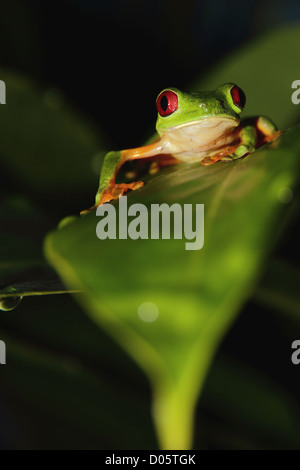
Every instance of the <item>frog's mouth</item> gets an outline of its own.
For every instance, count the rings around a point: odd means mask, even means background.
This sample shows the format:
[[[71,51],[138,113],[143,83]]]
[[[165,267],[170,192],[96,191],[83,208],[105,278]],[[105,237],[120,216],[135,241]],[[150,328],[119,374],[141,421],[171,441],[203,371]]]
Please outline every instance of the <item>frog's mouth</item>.
[[[169,153],[182,160],[190,160],[188,161],[198,160],[211,155],[223,148],[229,146],[238,139],[238,135],[237,128],[240,122],[238,119],[223,117],[212,117],[202,120],[185,123],[170,129],[164,134],[161,137],[160,143],[163,148],[163,153]]]

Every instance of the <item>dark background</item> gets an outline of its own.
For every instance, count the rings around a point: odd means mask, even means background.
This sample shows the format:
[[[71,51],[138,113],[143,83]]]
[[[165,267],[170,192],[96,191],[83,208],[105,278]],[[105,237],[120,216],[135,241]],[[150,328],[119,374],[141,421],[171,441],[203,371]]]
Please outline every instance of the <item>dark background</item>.
[[[135,145],[137,137],[141,142],[145,135],[152,131],[156,114],[155,99],[160,90],[168,86],[187,88],[192,80],[204,73],[210,65],[248,41],[274,27],[291,23],[300,18],[300,5],[296,0],[230,1],[225,3],[217,0],[198,1],[194,0],[177,1],[171,0],[66,0],[46,2],[13,0],[2,6],[0,37],[1,44],[0,59],[2,64],[36,79],[41,83],[57,87],[79,107],[93,117],[110,137],[115,146],[125,148]]]
[[[300,3],[295,0],[232,1],[222,2],[214,0],[199,1],[189,0],[182,2],[171,0],[98,0],[24,1],[12,0],[1,6],[0,25],[0,65],[32,78],[42,87],[50,86],[61,90],[70,102],[92,119],[98,128],[106,133],[108,141],[115,149],[137,146],[153,131],[156,114],[155,99],[160,90],[168,86],[174,86],[188,90],[190,82],[205,73],[210,66],[232,51],[271,28],[300,20]],[[299,369],[290,362],[290,346],[296,335],[293,322],[285,329],[281,319],[251,300],[225,340],[216,360],[222,356],[236,356],[247,365],[255,368],[287,387],[290,392],[299,395]],[[70,431],[72,424],[57,415],[51,418],[38,412],[39,408],[28,408],[21,399],[6,392],[0,403],[0,448],[85,448],[97,446],[97,429],[89,435],[84,428],[75,428],[75,438]],[[128,358],[119,359],[120,350],[109,343],[110,357],[94,358],[92,351],[88,354],[72,350],[72,344],[63,345],[63,341],[55,346],[57,354],[71,354],[72,358],[97,370],[114,386],[144,403],[149,402],[150,392],[146,380]],[[21,322],[36,323],[41,315],[60,325],[60,316],[50,313],[56,306],[51,299],[45,312],[41,299],[29,299],[26,312],[1,313],[4,328],[22,338]],[[226,439],[220,430],[228,430],[228,425],[215,411],[205,408],[205,399],[199,404],[198,417],[211,425],[204,441],[207,448],[229,447],[240,430],[231,430],[231,436]],[[299,238],[299,223],[294,222],[277,248],[277,254],[289,260],[300,261],[296,242]],[[108,433],[107,439],[99,437],[99,448],[127,447],[131,442],[119,438],[125,430]],[[94,342],[110,342],[101,332],[94,332]],[[149,415],[145,415],[145,421],[150,430],[148,436],[155,443]],[[28,333],[24,336],[27,342],[35,341],[39,334]],[[40,340],[45,348],[54,346],[42,336]],[[203,443],[203,431],[196,431],[196,440]],[[132,431],[132,447],[138,438],[138,431]],[[75,382],[72,393],[82,394]],[[115,416],[112,429],[121,426]],[[65,313],[64,324],[68,324],[68,317]],[[24,374],[23,381],[31,379]],[[141,438],[140,446],[146,445]]]

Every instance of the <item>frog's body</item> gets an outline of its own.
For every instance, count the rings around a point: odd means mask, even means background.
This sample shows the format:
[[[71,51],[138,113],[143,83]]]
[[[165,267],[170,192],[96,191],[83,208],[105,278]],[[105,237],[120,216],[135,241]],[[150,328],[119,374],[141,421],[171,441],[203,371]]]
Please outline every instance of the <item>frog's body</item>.
[[[175,88],[164,89],[158,96],[157,103],[158,116],[156,126],[158,138],[154,143],[146,146],[115,152],[111,152],[106,155],[102,168],[99,187],[94,207],[118,198],[127,191],[140,188],[144,183],[140,181],[117,184],[116,177],[122,165],[128,161],[154,157],[158,163],[158,167],[183,162],[200,162],[206,166],[220,161],[230,161],[247,155],[266,142],[274,140],[280,133],[271,120],[262,116],[241,121],[240,114],[245,104],[245,96],[242,90],[232,83],[228,83],[221,86],[212,92],[194,93],[184,93]]]

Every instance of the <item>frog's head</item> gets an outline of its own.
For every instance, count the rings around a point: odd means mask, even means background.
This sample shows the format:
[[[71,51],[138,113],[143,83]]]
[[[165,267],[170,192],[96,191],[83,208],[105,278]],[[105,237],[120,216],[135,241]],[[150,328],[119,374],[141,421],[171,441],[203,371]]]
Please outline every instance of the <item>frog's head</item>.
[[[181,129],[193,125],[209,127],[217,127],[218,129],[233,128],[239,125],[240,119],[240,114],[244,107],[246,101],[244,92],[238,86],[233,83],[226,83],[217,88],[216,90],[208,92],[190,93],[185,93],[175,88],[164,89],[159,95],[156,102],[158,112],[158,116],[156,126],[157,131],[161,136],[176,129]]]

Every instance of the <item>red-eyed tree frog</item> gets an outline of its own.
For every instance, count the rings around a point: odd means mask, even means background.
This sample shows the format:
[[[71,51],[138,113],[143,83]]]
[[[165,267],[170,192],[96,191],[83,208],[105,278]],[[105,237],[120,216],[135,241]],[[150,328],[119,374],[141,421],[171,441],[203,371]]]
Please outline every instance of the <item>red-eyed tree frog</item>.
[[[102,204],[118,198],[129,190],[135,190],[140,188],[144,185],[144,181],[135,181],[128,183],[116,183],[116,177],[120,169],[125,162],[143,159],[152,159],[158,169],[164,166],[184,162],[200,162],[204,165],[209,165],[221,161],[229,162],[247,155],[263,144],[274,140],[280,133],[272,121],[266,117],[261,116],[240,121],[240,115],[245,105],[246,100],[244,92],[235,83],[225,83],[213,91],[194,93],[186,93],[174,88],[165,89],[157,96],[156,105],[158,113],[156,125],[157,139],[149,145],[120,151],[109,152],[105,157],[101,171],[99,188],[96,196],[95,205],[92,209]]]

